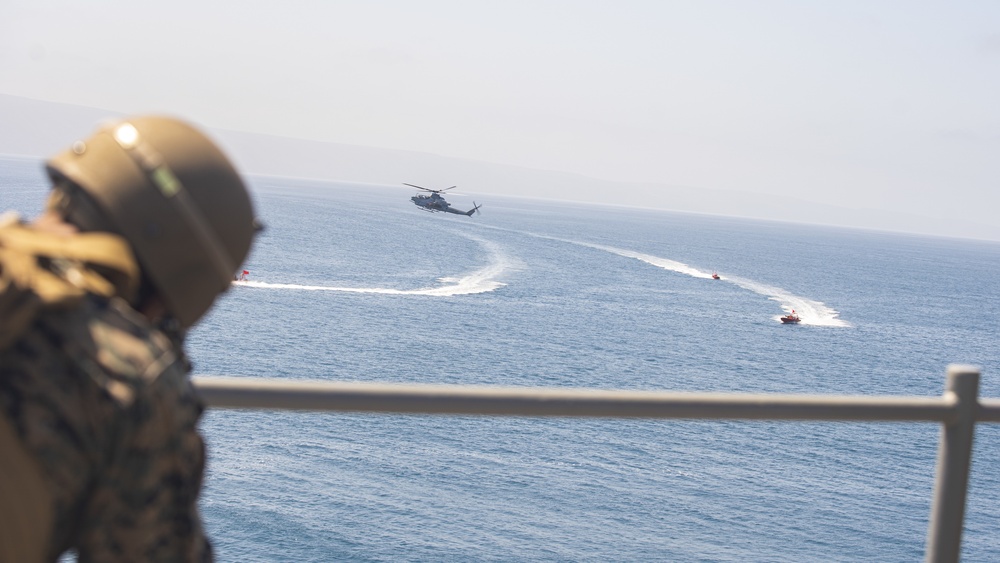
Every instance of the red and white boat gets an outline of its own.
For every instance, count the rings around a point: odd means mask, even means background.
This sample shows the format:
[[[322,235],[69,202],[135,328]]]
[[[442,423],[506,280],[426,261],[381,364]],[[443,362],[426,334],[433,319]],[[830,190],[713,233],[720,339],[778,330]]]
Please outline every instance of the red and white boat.
[[[793,309],[792,312],[788,315],[780,317],[781,322],[784,324],[795,324],[801,321],[800,317],[796,314]]]

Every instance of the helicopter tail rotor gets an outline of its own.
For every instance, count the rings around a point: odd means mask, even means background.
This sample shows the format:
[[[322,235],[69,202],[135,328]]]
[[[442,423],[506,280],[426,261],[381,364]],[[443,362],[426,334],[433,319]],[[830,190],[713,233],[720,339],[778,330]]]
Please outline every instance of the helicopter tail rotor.
[[[475,213],[479,213],[479,208],[480,210],[481,205],[477,205],[474,201],[474,207],[466,213],[468,216],[472,216]]]

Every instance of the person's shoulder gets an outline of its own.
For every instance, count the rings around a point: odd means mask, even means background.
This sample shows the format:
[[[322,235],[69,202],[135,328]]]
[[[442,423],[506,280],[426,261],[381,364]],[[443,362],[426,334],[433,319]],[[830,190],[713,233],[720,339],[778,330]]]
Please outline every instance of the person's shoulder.
[[[114,388],[123,384],[128,387],[143,386],[166,376],[185,379],[187,370],[180,345],[168,338],[166,334],[154,326],[142,315],[134,310],[123,300],[116,298],[108,299],[87,299],[78,307],[46,316],[46,328],[72,360],[100,377],[115,395]]]

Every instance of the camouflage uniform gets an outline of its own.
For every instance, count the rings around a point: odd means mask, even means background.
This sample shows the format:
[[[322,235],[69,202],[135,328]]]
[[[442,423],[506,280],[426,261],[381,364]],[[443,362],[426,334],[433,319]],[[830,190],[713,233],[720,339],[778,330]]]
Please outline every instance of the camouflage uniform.
[[[186,376],[189,368],[177,337],[172,338],[129,307],[122,299],[90,296],[70,310],[43,310],[23,336],[0,353],[0,416],[6,417],[27,449],[39,461],[55,515],[50,537],[49,561],[74,548],[82,561],[199,561],[213,558],[196,507],[205,464],[204,443],[196,428],[203,407]]]
[[[192,561],[212,558],[196,507],[206,460],[204,446],[196,427],[203,408],[189,381],[178,329],[152,325],[150,319],[169,313],[178,328],[190,328],[230,285],[232,274],[246,258],[258,227],[245,183],[219,148],[197,129],[177,119],[160,116],[137,116],[105,125],[47,161],[45,169],[54,187],[45,213],[30,225],[0,217],[0,561],[53,560],[66,550],[75,549],[82,561]]]

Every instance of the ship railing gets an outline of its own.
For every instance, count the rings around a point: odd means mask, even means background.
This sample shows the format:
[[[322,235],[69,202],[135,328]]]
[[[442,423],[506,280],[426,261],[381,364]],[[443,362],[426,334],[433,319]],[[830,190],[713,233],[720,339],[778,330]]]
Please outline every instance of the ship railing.
[[[660,419],[860,421],[883,422],[896,421],[935,422],[941,425],[934,490],[925,548],[925,561],[934,563],[959,562],[975,424],[1000,422],[1000,400],[978,398],[980,373],[977,367],[951,364],[948,368],[944,395],[937,397],[706,393],[547,388],[512,388],[436,385],[411,385],[194,376],[193,382],[209,408],[261,409],[454,415],[641,418]]]

